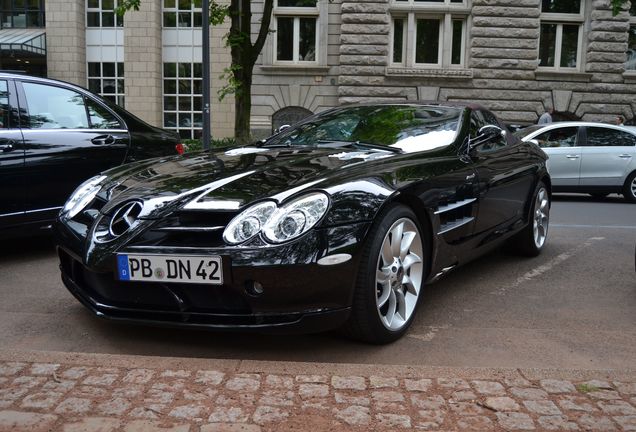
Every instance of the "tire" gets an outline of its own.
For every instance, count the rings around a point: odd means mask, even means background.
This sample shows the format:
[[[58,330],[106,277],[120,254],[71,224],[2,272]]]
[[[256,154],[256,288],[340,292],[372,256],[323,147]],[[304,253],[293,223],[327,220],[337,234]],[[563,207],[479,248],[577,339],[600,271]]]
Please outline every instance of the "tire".
[[[369,233],[367,242],[364,247],[354,293],[351,316],[343,328],[344,333],[355,339],[376,344],[390,343],[398,339],[407,331],[413,320],[421,295],[422,283],[425,278],[425,265],[426,259],[422,231],[412,210],[403,205],[391,205],[378,215],[377,221]],[[400,236],[399,243],[393,240]]]
[[[511,242],[517,252],[525,256],[534,257],[540,254],[546,243],[549,225],[550,197],[547,188],[543,182],[539,182],[532,197],[530,218],[527,226],[514,237]]]
[[[636,203],[636,171],[629,175],[624,185],[623,190],[623,195],[626,201],[632,203]]]

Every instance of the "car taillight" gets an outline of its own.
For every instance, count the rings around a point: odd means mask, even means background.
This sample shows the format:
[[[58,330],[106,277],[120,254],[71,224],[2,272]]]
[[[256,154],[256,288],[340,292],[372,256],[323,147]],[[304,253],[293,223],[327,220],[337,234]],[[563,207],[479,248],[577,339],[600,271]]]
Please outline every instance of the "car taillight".
[[[179,155],[180,155],[184,154],[185,150],[185,148],[183,144],[182,143],[178,143],[175,147],[176,150]]]

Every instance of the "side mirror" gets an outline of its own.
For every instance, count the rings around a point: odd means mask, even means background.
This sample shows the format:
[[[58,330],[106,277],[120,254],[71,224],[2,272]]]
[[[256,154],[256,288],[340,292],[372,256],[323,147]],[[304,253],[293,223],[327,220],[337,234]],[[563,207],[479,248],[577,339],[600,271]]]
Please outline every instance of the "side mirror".
[[[477,147],[490,142],[496,139],[501,137],[506,138],[506,132],[498,126],[492,125],[485,125],[478,130],[478,135],[470,140],[469,151]]]

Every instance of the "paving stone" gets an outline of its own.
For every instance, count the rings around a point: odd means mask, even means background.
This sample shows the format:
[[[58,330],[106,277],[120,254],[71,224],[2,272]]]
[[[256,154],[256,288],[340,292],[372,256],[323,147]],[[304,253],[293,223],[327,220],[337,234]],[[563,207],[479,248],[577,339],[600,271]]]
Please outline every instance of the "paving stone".
[[[411,428],[411,418],[407,415],[403,415],[387,413],[378,413],[376,416],[380,427],[401,428]]]
[[[419,429],[435,429],[439,427],[444,421],[447,413],[443,410],[418,410],[419,417],[416,426]]]
[[[155,374],[155,371],[150,369],[133,369],[124,376],[122,380],[124,383],[133,384],[146,384],[151,381]]]
[[[272,375],[267,375],[265,381],[265,385],[269,387],[283,389],[292,389],[294,385],[294,381],[292,377],[288,376]]]
[[[410,396],[412,405],[419,409],[428,410],[435,410],[445,408],[446,402],[443,397],[438,395],[429,397],[418,394],[414,394]]]
[[[616,389],[621,393],[625,395],[636,395],[636,383],[631,383],[615,382],[614,384]]]
[[[494,411],[503,412],[510,412],[519,411],[520,407],[515,400],[509,397],[489,397],[484,400],[484,405]]]
[[[470,388],[469,384],[465,380],[457,378],[438,378],[437,381],[438,386],[448,389],[463,390],[469,390]]]
[[[296,376],[296,381],[300,383],[327,383],[328,381],[328,377],[324,375],[300,375]]]
[[[491,381],[486,381],[476,380],[471,382],[476,392],[485,395],[505,395],[505,388],[499,382]]]
[[[340,420],[352,426],[364,426],[369,424],[371,420],[370,411],[368,407],[358,406],[351,406],[342,410],[336,409],[334,411],[335,417]]]
[[[133,408],[128,415],[129,417],[137,419],[157,419],[163,416],[167,410],[167,406],[160,404],[149,404],[142,406]]]
[[[594,387],[603,390],[614,390],[614,386],[613,385],[606,381],[600,380],[591,380],[581,383],[584,385],[590,387]]]
[[[45,377],[22,376],[14,379],[12,383],[13,385],[18,387],[31,389],[41,385],[47,381],[47,378]]]
[[[33,363],[30,369],[30,375],[51,375],[55,372],[60,368],[60,364],[44,363]]]
[[[102,374],[90,375],[84,379],[83,384],[90,386],[112,386],[118,378],[119,376],[118,374],[110,373],[104,373]]]
[[[74,380],[78,380],[82,378],[88,374],[91,369],[92,368],[80,366],[75,366],[77,367],[72,367],[65,370],[60,373],[59,376],[64,379]]]
[[[121,424],[120,420],[111,418],[95,417],[88,417],[75,422],[65,424],[62,429],[63,432],[112,432],[117,430]]]
[[[110,393],[104,388],[89,386],[79,386],[74,389],[72,393],[75,397],[97,398],[106,397]]]
[[[528,400],[537,400],[546,399],[549,397],[548,393],[544,390],[537,388],[513,387],[509,389],[510,393],[517,397],[521,399]]]
[[[29,392],[29,388],[8,388],[6,389],[0,389],[0,400],[7,401],[13,401],[17,400],[25,395]]]
[[[102,402],[98,404],[96,409],[100,414],[120,416],[130,409],[132,405],[130,401],[126,399],[122,398],[112,398],[112,399]]]
[[[195,383],[217,386],[220,385],[226,375],[222,372],[214,370],[200,370],[196,372]]]
[[[588,395],[592,398],[602,400],[612,400],[621,399],[621,398],[618,392],[613,390],[599,390],[601,391],[597,391],[589,392]]]
[[[374,391],[370,394],[374,401],[379,402],[403,402],[405,399],[403,394],[399,392],[393,391]]]
[[[370,398],[366,396],[352,396],[339,392],[335,392],[334,396],[336,403],[341,404],[368,406],[370,405]]]
[[[201,426],[200,432],[261,432],[260,426],[251,424],[237,424],[215,423],[210,424]]]
[[[622,400],[616,400],[607,402],[603,401],[599,401],[598,405],[601,409],[601,410],[607,414],[613,415],[628,416],[636,415],[636,410],[633,406],[626,402]]]
[[[86,413],[90,411],[92,407],[92,402],[90,399],[78,398],[71,397],[62,401],[55,410],[56,413],[61,414],[82,414]]]
[[[541,427],[547,430],[552,430],[565,431],[572,430],[570,431],[580,430],[576,423],[569,421],[568,417],[564,416],[557,415],[555,416],[543,416],[539,417],[538,422]]]
[[[13,405],[13,401],[3,400],[0,399],[0,409],[3,409],[11,407]]]
[[[613,431],[617,430],[615,425],[609,417],[603,416],[593,416],[588,414],[584,414],[578,418],[577,422],[584,430],[589,431]]]
[[[615,416],[614,419],[620,426],[624,431],[636,431],[636,416],[632,415],[628,416]]]
[[[22,401],[20,405],[23,408],[50,409],[59,401],[63,394],[56,392],[38,392],[26,396]]]
[[[42,390],[47,391],[65,392],[69,391],[76,385],[76,381],[66,380],[59,380],[57,381],[53,380],[49,380],[43,385]]]
[[[166,370],[161,372],[160,376],[163,378],[188,378],[192,376],[192,372],[191,371],[183,370]]]
[[[48,414],[42,414],[9,410],[0,411],[0,431],[8,431],[27,430],[30,432],[47,432],[52,430],[52,427],[57,420],[59,416]]]
[[[498,412],[496,415],[500,425],[505,429],[510,430],[534,430],[535,428],[534,424],[531,417],[524,413],[502,413]]]
[[[237,407],[232,407],[228,408],[218,408],[211,413],[208,420],[211,423],[247,423],[249,420],[249,415],[243,408]]]
[[[457,426],[460,431],[473,432],[481,432],[491,430],[493,429],[493,424],[491,419],[485,416],[470,416],[466,417],[462,417],[457,420]]]
[[[540,384],[543,389],[549,393],[553,394],[560,393],[572,393],[576,392],[574,385],[568,381],[548,379],[540,380]]]
[[[523,403],[528,410],[533,413],[544,415],[561,415],[562,413],[558,407],[550,400],[541,400],[537,401],[523,401]]]
[[[0,385],[4,385],[9,382],[9,378],[5,377],[0,377]]]
[[[246,406],[250,406],[254,405],[256,399],[255,394],[245,393],[234,393],[229,396],[221,394],[217,397],[215,401],[217,405],[234,406],[239,405]]]
[[[557,402],[561,408],[565,410],[576,411],[580,411],[588,413],[592,413],[598,411],[598,410],[595,406],[591,404],[587,398],[580,396],[565,395],[558,399],[557,398]]]
[[[469,402],[458,402],[449,405],[452,411],[461,416],[476,416],[484,414],[484,409],[479,406],[475,403]]]
[[[300,384],[298,392],[302,399],[308,399],[313,398],[324,397],[328,396],[329,392],[329,386],[325,384]]]
[[[228,380],[225,386],[229,390],[245,392],[256,392],[260,387],[260,375],[256,374],[238,374]]]
[[[449,403],[452,402],[471,401],[476,399],[476,395],[471,391],[467,390],[460,390],[462,391],[457,391],[452,394],[449,400]]]
[[[177,425],[167,426],[162,422],[143,420],[136,420],[126,424],[123,428],[123,432],[189,432],[191,428],[190,429],[190,425]]]
[[[432,384],[432,379],[421,379],[417,380],[411,379],[405,379],[404,381],[406,389],[413,392],[425,392],[429,390]]]
[[[214,389],[207,389],[202,392],[200,391],[186,389],[181,392],[183,399],[191,401],[201,401],[213,398],[218,394],[218,390]]]
[[[294,404],[295,393],[291,391],[273,391],[265,391],[259,401],[261,405],[274,406],[293,406]]]
[[[196,404],[189,404],[176,407],[170,411],[169,416],[172,417],[186,419],[192,421],[202,421],[204,416],[207,417],[206,411],[206,407],[202,405]]]
[[[520,377],[515,377],[517,378],[508,378],[504,379],[503,383],[504,383],[506,387],[532,387],[532,383],[524,378]]]
[[[359,390],[363,390],[367,389],[365,379],[366,378],[357,376],[345,376],[347,377],[339,376],[333,376],[331,379],[331,384],[334,389]]]
[[[256,424],[263,425],[263,424],[279,422],[289,417],[289,413],[277,407],[263,406],[258,406],[253,415],[253,419]]]
[[[121,398],[134,399],[140,397],[144,392],[144,387],[140,385],[128,385],[121,388],[114,389],[112,395],[114,397]],[[154,385],[148,392],[156,391]]]
[[[330,410],[331,408],[328,403],[326,399],[314,399],[310,401],[303,401],[301,404],[301,409],[306,410]]]
[[[399,383],[398,379],[393,377],[371,376],[369,379],[371,388],[393,388],[398,387]]]
[[[0,375],[5,376],[10,376],[15,375],[19,372],[23,370],[27,365],[26,363],[18,362],[0,362]]]

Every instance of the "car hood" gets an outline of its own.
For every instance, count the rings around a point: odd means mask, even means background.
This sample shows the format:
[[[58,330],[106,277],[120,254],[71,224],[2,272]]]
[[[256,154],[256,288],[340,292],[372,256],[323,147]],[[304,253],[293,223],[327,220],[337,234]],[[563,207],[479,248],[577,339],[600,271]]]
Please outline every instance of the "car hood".
[[[330,184],[333,177],[346,177],[355,166],[366,172],[374,165],[383,163],[388,159],[406,155],[386,151],[372,150],[357,150],[338,148],[273,148],[243,147],[223,151],[194,153],[189,155],[142,162],[113,169],[107,172],[108,178],[101,194],[109,201],[102,210],[105,214],[123,202],[134,199],[147,203],[141,216],[147,218],[161,217],[163,213],[181,206],[197,209],[237,210],[250,203],[265,198],[272,198],[279,202],[292,195],[310,188],[322,188]]]

